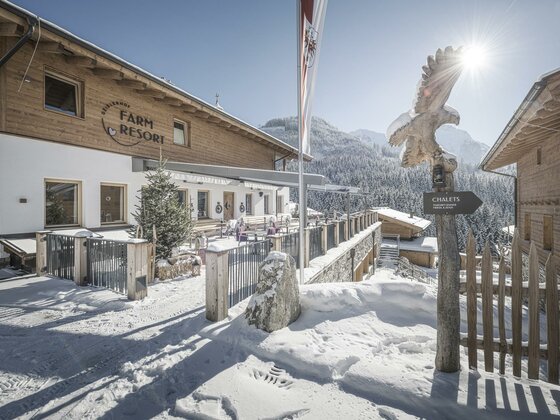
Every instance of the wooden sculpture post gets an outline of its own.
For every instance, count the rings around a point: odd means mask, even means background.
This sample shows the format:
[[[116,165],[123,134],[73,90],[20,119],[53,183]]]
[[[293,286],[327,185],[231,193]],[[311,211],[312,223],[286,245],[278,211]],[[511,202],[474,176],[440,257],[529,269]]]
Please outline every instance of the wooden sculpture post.
[[[422,67],[422,75],[412,109],[398,117],[388,128],[387,135],[390,145],[403,147],[401,154],[401,166],[410,168],[428,161],[432,168],[432,174],[438,173],[438,182],[434,182],[436,193],[449,193],[454,191],[454,181],[453,174],[457,167],[457,159],[452,155],[444,151],[436,141],[435,132],[443,124],[458,124],[460,119],[459,113],[446,104],[452,89],[459,77],[462,69],[461,62],[461,50],[448,47],[444,50],[438,49],[435,55],[427,57],[427,64]],[[439,255],[437,310],[437,347],[435,364],[437,370],[445,372],[455,372],[459,370],[460,320],[459,297],[459,274],[460,264],[455,217],[453,212],[443,212],[435,215]]]
[[[457,372],[460,368],[460,313],[459,290],[460,257],[459,253],[455,214],[436,214],[435,217],[439,255],[438,274],[437,317],[437,344],[435,365],[437,370],[445,372]],[[434,188],[434,192],[454,192],[454,172],[457,166],[456,161],[447,159],[440,155],[434,161],[433,165],[443,165],[444,186]]]

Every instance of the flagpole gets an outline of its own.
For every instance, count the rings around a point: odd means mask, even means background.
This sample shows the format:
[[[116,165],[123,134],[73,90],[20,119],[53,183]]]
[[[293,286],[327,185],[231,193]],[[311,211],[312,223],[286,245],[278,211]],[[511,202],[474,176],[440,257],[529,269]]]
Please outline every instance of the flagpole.
[[[297,52],[297,81],[298,85],[297,89],[298,111],[298,174],[299,208],[299,268],[300,266],[299,274],[300,284],[304,284],[304,264],[305,260],[304,256],[305,248],[305,228],[304,224],[307,208],[305,201],[304,187],[303,167],[302,120],[302,80],[301,76],[302,66],[301,54],[302,42],[301,7],[301,0],[296,0],[297,8]]]

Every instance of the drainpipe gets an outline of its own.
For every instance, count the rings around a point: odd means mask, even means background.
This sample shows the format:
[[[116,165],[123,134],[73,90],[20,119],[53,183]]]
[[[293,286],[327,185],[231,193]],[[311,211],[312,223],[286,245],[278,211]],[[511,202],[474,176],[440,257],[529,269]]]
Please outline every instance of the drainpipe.
[[[28,21],[28,30],[18,41],[0,60],[0,67],[2,67],[18,50],[22,48],[25,43],[31,38],[35,30],[36,26],[39,22],[37,18],[29,16],[27,19]]]

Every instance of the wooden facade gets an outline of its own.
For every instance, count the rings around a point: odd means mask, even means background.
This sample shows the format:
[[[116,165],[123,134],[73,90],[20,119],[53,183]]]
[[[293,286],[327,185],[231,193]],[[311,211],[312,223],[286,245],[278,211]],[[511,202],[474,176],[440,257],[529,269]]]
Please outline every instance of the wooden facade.
[[[515,163],[517,167],[516,206],[516,225],[520,233],[523,251],[528,254],[530,242],[534,244],[541,264],[544,264],[549,255],[560,257],[560,71],[556,70],[542,77],[533,87],[496,143],[484,159],[481,166],[486,170],[495,170]]]
[[[66,33],[58,33],[42,21],[40,41],[37,32],[0,70],[0,132],[134,156],[158,159],[161,150],[163,157],[173,161],[269,169],[274,169],[276,159],[297,157],[297,150],[215,107],[205,103],[107,53],[90,46]],[[73,116],[46,109],[44,97],[45,87],[45,74],[51,72],[76,82],[81,90],[79,116]],[[7,10],[8,5],[2,4],[0,8],[0,26],[5,29],[0,32],[0,56],[10,50],[18,41],[29,25],[24,18]],[[173,143],[174,120],[184,123],[191,147]],[[118,131],[118,118],[121,111],[126,111],[125,120],[132,115],[132,120],[127,120],[131,135],[109,136],[109,130]],[[136,136],[144,131],[149,131],[148,136]],[[108,124],[116,124],[113,130]]]

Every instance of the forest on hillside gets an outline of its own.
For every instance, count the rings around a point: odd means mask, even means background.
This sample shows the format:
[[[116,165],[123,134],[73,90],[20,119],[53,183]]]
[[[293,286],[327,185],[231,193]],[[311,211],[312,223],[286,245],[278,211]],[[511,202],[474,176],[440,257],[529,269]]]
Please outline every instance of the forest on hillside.
[[[389,207],[405,212],[421,216],[433,221],[433,216],[423,214],[422,193],[431,191],[431,179],[428,167],[402,168],[398,156],[398,149],[374,144],[365,144],[352,135],[341,131],[320,118],[314,118],[311,127],[311,149],[314,159],[305,165],[305,172],[322,174],[333,184],[359,187],[368,194],[353,197],[351,201],[352,212],[369,207]],[[507,240],[501,229],[506,226],[514,224],[514,207],[513,198],[514,180],[510,177],[484,172],[474,165],[460,164],[455,174],[456,191],[473,191],[483,202],[482,206],[472,215],[458,215],[457,220],[459,246],[462,251],[465,247],[468,229],[472,229],[480,252],[486,240],[495,246]],[[308,206],[332,216],[334,210],[345,212],[345,195],[329,193],[309,192],[308,199]],[[297,124],[294,117],[272,119],[260,128],[293,145],[297,144]],[[426,235],[435,236],[435,228],[433,224],[426,230]],[[291,200],[297,202],[297,189],[291,189]],[[297,162],[290,162],[288,170],[297,171]]]

